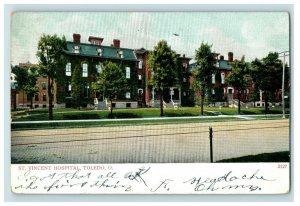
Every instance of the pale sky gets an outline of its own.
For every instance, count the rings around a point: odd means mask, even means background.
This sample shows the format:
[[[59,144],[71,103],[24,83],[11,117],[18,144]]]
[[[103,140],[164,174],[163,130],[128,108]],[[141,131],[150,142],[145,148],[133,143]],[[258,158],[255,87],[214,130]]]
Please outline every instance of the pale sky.
[[[212,51],[223,54],[227,60],[227,53],[230,51],[234,53],[234,59],[240,59],[244,54],[247,61],[266,56],[270,52],[280,52],[289,50],[289,17],[288,13],[282,12],[16,12],[11,15],[11,63],[15,65],[29,61],[36,64],[38,60],[36,56],[38,40],[43,33],[48,34],[56,34],[61,37],[64,35],[68,41],[72,41],[73,32],[81,34],[81,42],[88,43],[88,36],[104,37],[103,45],[110,45],[113,39],[120,39],[122,47],[137,49],[143,47],[150,50],[156,45],[158,41],[164,39],[177,53],[184,54],[189,57],[193,58],[202,41],[213,45]],[[174,33],[180,35],[175,37]]]

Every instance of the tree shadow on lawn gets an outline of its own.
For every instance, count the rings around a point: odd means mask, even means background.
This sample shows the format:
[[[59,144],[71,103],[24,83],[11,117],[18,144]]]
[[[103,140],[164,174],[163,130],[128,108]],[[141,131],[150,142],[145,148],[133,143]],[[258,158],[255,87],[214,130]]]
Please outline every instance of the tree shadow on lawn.
[[[285,151],[283,152],[266,153],[255,155],[251,155],[235,158],[227,159],[218,161],[216,162],[223,163],[227,162],[225,163],[241,162],[239,163],[246,162],[285,162],[290,162],[290,153],[289,151]]]

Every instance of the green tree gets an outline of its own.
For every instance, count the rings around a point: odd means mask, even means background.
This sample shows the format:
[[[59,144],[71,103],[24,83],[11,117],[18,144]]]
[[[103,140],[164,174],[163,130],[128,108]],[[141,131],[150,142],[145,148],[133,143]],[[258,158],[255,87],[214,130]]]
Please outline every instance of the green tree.
[[[272,92],[276,92],[275,91],[280,89],[281,88],[282,76],[282,63],[277,52],[274,53],[270,52],[267,56],[260,60],[256,58],[251,64],[252,64],[251,74],[254,82],[258,89],[264,91],[265,108],[265,112],[267,115],[268,111],[268,102]]]
[[[24,104],[25,91],[24,89],[27,83],[27,81],[28,77],[27,79],[28,74],[27,69],[19,67],[20,66],[13,66],[12,69],[12,73],[16,75],[15,79],[17,83],[17,85],[16,89],[18,92],[23,91],[23,106]]]
[[[19,91],[23,91],[23,106],[24,104],[24,98],[26,93],[28,99],[29,97],[30,99],[30,106],[32,110],[33,108],[33,98],[36,93],[37,95],[38,90],[37,81],[38,74],[37,72],[37,68],[23,68],[16,66],[12,68],[12,74],[13,72],[16,76],[17,86],[17,90]]]
[[[37,79],[38,75],[37,68],[31,68],[27,70],[28,74],[27,75],[27,82],[24,88],[24,90],[27,95],[30,99],[31,110],[32,108],[33,110],[33,99],[34,95],[38,93]]]
[[[201,98],[201,115],[203,115],[203,108],[205,95],[208,89],[212,90],[212,74],[215,73],[215,62],[214,55],[211,50],[212,46],[202,42],[200,47],[196,52],[195,58],[197,62],[199,68],[194,71],[195,82],[194,85],[195,90],[200,92]]]
[[[82,75],[82,70],[80,65],[78,64],[77,64],[74,69],[71,81],[71,87],[72,85],[71,93],[73,104],[74,105],[80,110],[80,108],[83,96],[83,88],[84,90]]]
[[[115,99],[119,97],[124,96],[124,94],[129,88],[127,83],[127,79],[125,77],[125,73],[122,69],[121,66],[111,62],[107,62],[103,64],[101,72],[97,78],[97,82],[92,85],[93,90],[99,92],[101,92],[106,99],[107,97],[110,102],[110,114],[112,117],[113,108],[112,103],[113,99]]]
[[[240,59],[242,60],[234,60],[231,64],[231,68],[232,68],[231,72],[227,78],[226,80],[228,81],[229,85],[233,86],[237,91],[238,105],[238,114],[240,114],[241,110],[241,93],[246,89],[249,82],[250,81],[249,68],[248,64],[245,62],[245,58],[244,56]]]
[[[43,34],[40,39],[38,43],[38,49],[37,56],[39,60],[39,63],[40,73],[48,77],[48,86],[49,108],[49,120],[53,120],[53,99],[54,81],[57,77],[58,70],[63,68],[65,64],[64,51],[66,47],[66,41],[64,35],[61,39],[56,35],[50,36],[52,35],[47,35]]]
[[[154,48],[154,49],[150,54],[150,66],[152,73],[150,83],[158,92],[160,100],[160,116],[164,116],[163,109],[163,91],[164,89],[168,89],[174,85],[178,82],[178,79],[177,74],[178,76],[177,67],[177,59],[176,54],[167,43],[164,39],[158,42],[158,43]]]

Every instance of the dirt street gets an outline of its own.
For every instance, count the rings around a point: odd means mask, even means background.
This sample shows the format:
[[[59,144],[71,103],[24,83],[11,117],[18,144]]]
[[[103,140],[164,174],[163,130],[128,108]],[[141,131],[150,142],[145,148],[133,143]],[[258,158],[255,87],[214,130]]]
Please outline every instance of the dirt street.
[[[178,163],[209,162],[209,127],[213,127],[213,143],[214,161],[236,157],[270,152],[285,151],[289,151],[289,124],[288,120],[254,120],[250,121],[238,121],[195,123],[148,125],[118,126],[85,128],[61,129],[36,130],[16,131],[11,131],[11,153],[13,161],[19,163],[61,163],[65,164],[70,163],[158,163],[167,162]]]

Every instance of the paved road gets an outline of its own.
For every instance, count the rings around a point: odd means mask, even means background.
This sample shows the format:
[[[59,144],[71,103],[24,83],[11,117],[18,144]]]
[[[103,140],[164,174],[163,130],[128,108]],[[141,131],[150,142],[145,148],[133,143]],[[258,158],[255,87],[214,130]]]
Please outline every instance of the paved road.
[[[11,150],[12,160],[21,163],[112,163],[134,163],[189,162],[209,162],[209,147],[208,128],[211,126],[213,130],[214,161],[230,158],[269,152],[285,151],[289,150],[289,120],[249,120],[247,121],[213,122],[199,123],[188,123],[153,125],[142,125],[87,128],[59,129],[15,131],[11,131]]]

